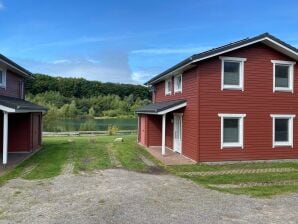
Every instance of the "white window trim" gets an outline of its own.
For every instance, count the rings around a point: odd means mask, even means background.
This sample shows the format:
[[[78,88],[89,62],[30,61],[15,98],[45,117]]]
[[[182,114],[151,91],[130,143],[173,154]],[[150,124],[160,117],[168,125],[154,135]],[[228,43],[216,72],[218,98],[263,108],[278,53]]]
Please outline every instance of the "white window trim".
[[[169,91],[168,86],[168,82],[172,82],[172,80],[171,78],[167,79],[165,81],[165,95],[171,95],[172,93],[172,83],[171,84],[171,88]]]
[[[271,61],[273,64],[273,92],[283,91],[286,92],[294,92],[294,65],[297,63],[293,61],[285,61],[275,60],[271,60]],[[275,87],[275,69],[276,65],[285,65],[289,66],[289,86],[288,88],[280,87]]]
[[[182,79],[182,74],[178,74],[180,75],[176,75],[174,78],[174,93],[182,93],[182,88],[183,84]],[[181,88],[179,89],[176,88],[177,77],[181,76],[179,77],[181,77]]]
[[[218,115],[221,119],[221,149],[227,148],[238,147],[243,149],[244,147],[243,141],[244,131],[244,117],[246,117],[246,114],[231,114],[219,113]],[[224,121],[225,117],[226,118],[232,118],[239,119],[239,142],[237,143],[224,143],[223,140]]]
[[[219,57],[221,60],[221,90],[227,89],[231,89],[240,90],[244,91],[244,62],[248,60],[246,58],[230,57]],[[240,69],[239,85],[225,85],[224,82],[224,62],[227,62],[225,61],[230,62],[236,62],[240,63]]]
[[[293,120],[296,116],[297,115],[285,114],[272,114],[270,115],[272,118],[272,147],[274,148],[280,146],[289,146],[293,148]],[[289,131],[289,141],[285,142],[275,142],[275,120],[276,118],[280,118],[289,119]]]
[[[4,69],[0,68],[0,71],[2,71],[3,77],[2,77],[3,79],[3,83],[0,83],[0,88],[6,88],[6,69]]]

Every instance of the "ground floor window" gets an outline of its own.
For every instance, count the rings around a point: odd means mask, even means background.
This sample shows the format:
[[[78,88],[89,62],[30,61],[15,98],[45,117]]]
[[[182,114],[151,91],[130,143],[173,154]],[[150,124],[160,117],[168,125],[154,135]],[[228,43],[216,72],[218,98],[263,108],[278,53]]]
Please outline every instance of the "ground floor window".
[[[273,119],[272,131],[273,133],[273,147],[282,146],[289,146],[293,147],[293,120],[295,117],[295,115],[282,115],[272,114],[271,116]]]
[[[221,119],[221,149],[229,147],[238,147],[243,148],[243,132],[244,134],[243,120],[246,115],[244,114],[218,114]]]

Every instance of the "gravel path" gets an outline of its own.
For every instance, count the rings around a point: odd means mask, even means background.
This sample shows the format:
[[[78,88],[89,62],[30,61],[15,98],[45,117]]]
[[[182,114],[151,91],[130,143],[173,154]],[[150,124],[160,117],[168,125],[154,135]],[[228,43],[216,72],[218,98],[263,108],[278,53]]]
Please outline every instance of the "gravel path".
[[[284,223],[297,223],[298,217],[298,194],[278,196],[272,199],[258,199],[221,193],[204,188],[188,180],[170,175],[157,175],[137,173],[120,169],[100,171],[92,174],[64,174],[50,180],[30,181],[19,179],[12,180],[0,189],[0,223],[69,223],[73,224],[78,223],[151,223],[214,223]]]

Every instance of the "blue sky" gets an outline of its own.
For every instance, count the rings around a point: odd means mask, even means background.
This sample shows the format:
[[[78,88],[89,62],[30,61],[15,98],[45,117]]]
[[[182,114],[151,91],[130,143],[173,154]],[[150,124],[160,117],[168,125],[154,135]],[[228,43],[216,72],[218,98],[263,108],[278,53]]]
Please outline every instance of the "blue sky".
[[[0,44],[0,52],[33,72],[37,72],[68,77],[83,77],[90,80],[95,80],[128,83],[142,83],[154,75],[159,73],[183,59],[195,53],[240,39],[268,32],[297,47],[298,47],[298,0],[288,1],[238,1],[211,0],[207,1],[191,0],[104,0],[84,0],[0,0],[0,25],[1,29]]]

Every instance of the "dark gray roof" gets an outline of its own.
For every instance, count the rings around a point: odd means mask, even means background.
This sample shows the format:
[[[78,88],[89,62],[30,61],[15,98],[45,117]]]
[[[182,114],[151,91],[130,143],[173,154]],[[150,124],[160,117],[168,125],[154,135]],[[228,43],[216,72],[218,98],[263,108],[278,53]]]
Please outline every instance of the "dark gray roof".
[[[150,113],[157,113],[171,108],[177,106],[186,102],[186,100],[176,100],[174,101],[170,101],[155,103],[147,105],[136,110],[136,113],[145,113],[143,114]]]
[[[280,44],[288,48],[297,53],[298,53],[298,49],[288,44],[268,33],[263,33],[263,34],[256,36],[252,38],[247,38],[221,46],[217,48],[214,48],[210,50],[196,54],[195,54],[190,57],[189,57],[177,64],[163,72],[149,80],[149,81],[145,83],[145,85],[149,84],[169,73],[195,60],[203,59],[204,58],[230,49],[254,42],[260,39],[266,38],[266,37],[271,39]]]
[[[38,111],[42,111],[46,112],[47,110],[46,108],[30,102],[28,101],[17,98],[2,96],[0,96],[0,105],[13,109],[17,111],[26,111],[31,112]]]
[[[18,69],[23,72],[29,76],[33,77],[31,72],[19,65],[15,63],[15,62],[1,54],[0,55],[0,59],[4,61],[14,67]]]

